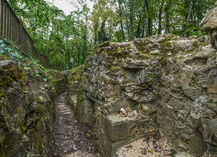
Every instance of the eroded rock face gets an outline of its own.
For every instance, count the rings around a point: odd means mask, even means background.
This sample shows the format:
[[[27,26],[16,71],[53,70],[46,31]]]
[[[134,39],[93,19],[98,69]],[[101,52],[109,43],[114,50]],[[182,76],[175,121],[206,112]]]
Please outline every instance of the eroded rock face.
[[[203,19],[201,23],[200,24],[202,28],[203,31],[208,31],[210,36],[211,36],[211,41],[214,48],[217,49],[217,2],[216,2],[213,9],[209,11]]]
[[[96,123],[95,130],[96,141],[102,154],[106,156],[113,156],[118,147],[140,137],[146,133],[158,128],[168,139],[178,151],[184,151],[189,152],[195,156],[202,156],[207,149],[207,143],[216,146],[217,139],[216,132],[217,123],[216,122],[217,91],[216,84],[216,52],[208,42],[199,38],[183,39],[183,38],[171,35],[162,35],[141,39],[135,39],[134,41],[126,43],[111,43],[107,42],[96,47],[94,51],[86,61],[81,73],[80,86],[78,102],[76,111],[81,122],[88,122],[88,118],[83,117],[91,114],[90,122],[94,119]],[[136,118],[122,117],[119,112],[127,108],[135,111],[140,114]]]
[[[50,150],[52,129],[55,116],[55,98],[58,93],[59,92],[55,92],[55,88],[51,89],[46,88],[45,89],[43,85],[41,86],[40,82],[35,81],[36,89],[26,85],[29,79],[25,71],[20,68],[17,63],[10,60],[0,60],[0,156],[16,156],[20,157],[27,156],[51,156]],[[60,91],[66,87],[60,83],[66,81],[63,76],[61,76],[60,72],[58,78],[53,81],[53,85],[56,89]],[[41,71],[36,66],[34,70]],[[54,79],[55,75],[50,74],[53,78]],[[60,88],[58,84],[62,86]],[[48,80],[46,83],[48,84]]]

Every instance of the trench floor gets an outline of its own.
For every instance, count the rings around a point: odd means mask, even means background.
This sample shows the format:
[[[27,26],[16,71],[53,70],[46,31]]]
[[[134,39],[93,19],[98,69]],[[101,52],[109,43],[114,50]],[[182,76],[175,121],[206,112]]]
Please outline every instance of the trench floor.
[[[52,138],[52,153],[54,157],[100,157],[100,155],[97,151],[96,147],[93,142],[93,138],[91,132],[93,125],[91,124],[82,124],[78,123],[74,116],[74,114],[67,103],[66,98],[66,92],[58,96],[56,103],[56,118]],[[161,138],[157,139],[155,138],[154,134],[150,133],[139,140],[133,142],[127,145],[123,146],[117,150],[117,157],[170,157],[174,156],[174,152],[171,148],[167,143],[167,141]],[[74,101],[76,101],[76,97],[73,97]]]
[[[91,129],[92,125],[90,124],[79,124],[76,120],[74,116],[74,114],[67,103],[66,98],[66,93],[62,93],[57,99],[56,104],[56,112],[57,110],[56,117],[52,138],[52,152],[54,157],[98,157],[100,156],[98,152],[97,153],[96,148],[92,140]]]

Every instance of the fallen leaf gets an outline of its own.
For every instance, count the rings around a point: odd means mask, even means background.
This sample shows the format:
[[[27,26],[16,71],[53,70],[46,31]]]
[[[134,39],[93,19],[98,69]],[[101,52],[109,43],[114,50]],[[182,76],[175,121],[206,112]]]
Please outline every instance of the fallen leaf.
[[[146,148],[142,149],[141,153],[145,155],[147,154],[147,150],[145,149]]]
[[[124,147],[127,148],[131,149],[133,146],[131,145],[126,146]]]
[[[89,133],[87,133],[86,136],[89,137],[92,135]]]
[[[153,153],[153,151],[149,150],[148,149],[148,153],[154,154]]]

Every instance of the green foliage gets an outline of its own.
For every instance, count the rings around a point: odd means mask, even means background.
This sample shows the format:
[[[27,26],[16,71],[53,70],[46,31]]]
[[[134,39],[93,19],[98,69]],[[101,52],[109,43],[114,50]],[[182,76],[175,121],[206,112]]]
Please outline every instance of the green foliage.
[[[194,35],[200,36],[205,34],[200,31],[199,24],[204,16],[213,6],[215,2],[214,0],[203,0],[205,1],[197,0],[193,0],[193,9],[189,14],[190,2],[190,0],[107,0],[95,0],[93,11],[91,17],[92,25],[91,30],[96,44],[101,43],[103,38],[107,40],[116,41],[130,41],[136,38],[141,38],[152,35],[164,33],[172,33],[176,35],[183,36],[186,31],[188,37]],[[187,18],[190,13],[190,19]],[[107,34],[109,38],[105,38]]]
[[[47,82],[47,78],[43,78],[43,81]]]
[[[51,64],[64,64],[66,69],[70,69],[79,65],[83,64],[86,57],[90,52],[92,45],[88,39],[88,33],[87,29],[88,25],[88,14],[89,10],[84,2],[81,10],[73,11],[70,15],[66,16],[63,12],[53,5],[43,0],[8,0],[11,6],[16,14],[23,22],[28,32],[33,40],[38,51],[45,55],[49,56]],[[74,58],[74,63],[70,63],[70,58]]]
[[[62,10],[49,3],[49,4],[44,0],[8,0],[11,6],[18,17],[22,19],[28,32],[33,40],[38,51],[50,57],[50,64],[56,64],[63,65],[67,69],[71,69],[83,64],[85,59],[90,53],[93,47],[98,44],[108,40],[121,42],[124,41],[130,41],[136,38],[141,38],[156,34],[167,33],[172,33],[176,35],[182,36],[186,35],[188,37],[194,35],[200,36],[205,34],[200,31],[199,25],[206,12],[212,8],[215,2],[214,0],[194,0],[192,5],[192,10],[189,9],[191,5],[190,0],[93,0],[94,3],[92,13],[87,6],[87,0],[68,1],[80,5],[76,11],[72,11],[69,15],[65,15]],[[0,47],[0,54],[6,53],[9,49],[4,50],[4,44],[0,43],[3,48]],[[70,62],[70,58],[74,59],[73,63]],[[20,57],[15,55],[15,59]]]
[[[3,40],[0,40],[0,55],[4,55],[4,54],[8,56],[9,58],[17,60],[22,60],[24,58],[19,51],[17,51],[14,47],[10,47],[10,46],[5,44]]]

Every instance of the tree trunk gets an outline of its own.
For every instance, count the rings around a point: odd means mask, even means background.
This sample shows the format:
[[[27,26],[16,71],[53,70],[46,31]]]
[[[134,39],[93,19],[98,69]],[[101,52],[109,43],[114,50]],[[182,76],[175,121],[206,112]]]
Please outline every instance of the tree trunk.
[[[70,44],[69,49],[69,55],[70,57],[69,58],[73,57],[72,56],[72,46]],[[70,62],[69,63],[69,70],[72,69],[72,64],[74,63]]]
[[[142,20],[143,18],[142,27],[142,38],[146,37],[145,36],[145,32],[146,20],[145,21],[146,17],[146,13],[145,15],[146,9],[144,4],[143,9],[143,13]]]
[[[67,53],[67,59],[68,69],[70,66],[70,50],[68,48]],[[67,69],[67,65],[66,64],[65,71]]]
[[[189,5],[189,9],[187,19],[186,18],[187,23],[185,27],[184,37],[186,37],[184,38],[188,37],[188,28],[190,23],[192,11],[193,11],[193,2],[194,4],[193,0],[191,0]]]
[[[166,7],[165,10],[166,22],[165,33],[168,34],[170,33],[169,26],[170,28],[169,12],[169,11],[171,4],[171,0],[169,0],[169,2]]]
[[[83,38],[84,42],[83,55],[83,64],[84,62],[86,57],[87,51],[87,25],[85,25],[84,34]]]
[[[142,18],[140,17],[137,28],[136,34],[136,38],[139,38],[141,35],[141,28]]]
[[[145,7],[148,14],[148,21],[147,32],[147,36],[151,36],[152,34],[152,21],[150,17],[149,8],[148,0],[145,0]]]
[[[133,40],[134,34],[134,19],[133,21],[134,13],[134,0],[130,0],[130,12],[129,23],[130,21],[129,26],[129,41]]]
[[[76,53],[78,53],[77,57],[79,58],[77,58],[78,62],[77,66],[81,65],[80,64],[80,46],[78,44],[77,47],[78,52]]]
[[[158,21],[159,19],[158,30],[158,34],[161,34],[162,28],[162,11],[163,5],[163,1],[161,1],[161,5],[159,10]]]
[[[121,20],[120,25],[121,23],[121,29],[122,37],[123,41],[125,41],[125,37],[123,25],[122,16],[122,5],[121,7],[122,3],[122,0],[118,0],[119,12],[119,16]]]
[[[64,47],[64,51],[63,54],[65,51],[65,65],[63,65],[63,67],[66,71],[67,65],[68,61],[67,63],[69,55],[68,53],[69,53],[66,48],[66,44]],[[63,62],[63,64],[64,64],[64,63]]]
[[[97,43],[97,39],[98,41],[97,36],[97,32],[95,28],[94,35],[95,33],[94,38],[94,45],[98,44]]]
[[[145,30],[145,22],[142,23],[142,29],[143,27],[142,32],[142,36],[141,34],[142,38],[144,38]]]

